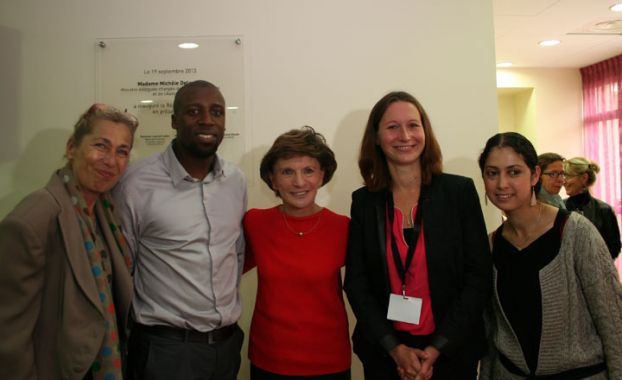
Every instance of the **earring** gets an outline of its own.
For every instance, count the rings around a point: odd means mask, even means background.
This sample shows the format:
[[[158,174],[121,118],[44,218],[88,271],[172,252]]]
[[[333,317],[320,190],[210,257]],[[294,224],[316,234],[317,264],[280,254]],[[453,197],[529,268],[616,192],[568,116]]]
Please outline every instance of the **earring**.
[[[530,204],[531,206],[535,206],[537,203],[537,201],[535,192],[535,188],[536,187],[532,186],[532,195]]]

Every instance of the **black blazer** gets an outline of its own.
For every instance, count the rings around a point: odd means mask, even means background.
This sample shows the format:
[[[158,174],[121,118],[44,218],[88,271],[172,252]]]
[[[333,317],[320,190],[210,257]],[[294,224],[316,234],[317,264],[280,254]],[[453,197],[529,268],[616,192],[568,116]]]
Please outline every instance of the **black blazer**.
[[[484,354],[486,345],[483,324],[483,310],[491,295],[492,275],[492,264],[485,225],[477,193],[471,179],[456,175],[442,174],[433,178],[430,186],[423,186],[419,201],[423,208],[422,216],[432,307],[436,329],[431,338],[431,343],[444,354],[451,358],[466,360],[476,360]],[[352,193],[351,217],[344,287],[357,321],[353,337],[353,350],[360,358],[362,352],[370,353],[370,345],[377,354],[385,354],[400,343],[391,321],[386,320],[390,291],[386,254],[386,192],[371,192],[364,187]]]
[[[587,219],[591,221],[600,233],[604,240],[613,259],[616,259],[619,254],[622,244],[620,238],[620,232],[616,216],[611,206],[597,198],[592,197],[587,190],[586,192],[570,197],[564,200],[565,205],[569,211],[576,211],[584,215]]]

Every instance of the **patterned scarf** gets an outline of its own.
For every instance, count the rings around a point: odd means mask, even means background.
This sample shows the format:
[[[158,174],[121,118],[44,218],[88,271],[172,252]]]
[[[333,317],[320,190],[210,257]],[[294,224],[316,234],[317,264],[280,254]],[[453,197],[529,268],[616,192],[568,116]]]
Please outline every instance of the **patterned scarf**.
[[[109,249],[109,244],[115,244],[124,257],[129,270],[131,266],[131,258],[127,255],[126,242],[114,214],[114,210],[110,195],[106,193],[101,194],[96,203],[93,212],[89,211],[87,204],[79,185],[75,179],[71,169],[68,165],[58,171],[57,174],[63,182],[69,194],[76,213],[84,243],[85,252],[88,257],[104,311],[106,321],[105,325],[106,329],[103,344],[91,368],[91,372],[93,380],[119,380],[123,378],[122,373],[121,356],[116,315],[112,287],[113,274]],[[114,237],[114,242],[105,242],[97,228],[95,218],[98,218],[101,228],[105,228],[104,224],[108,226]],[[104,212],[95,212],[98,208]]]

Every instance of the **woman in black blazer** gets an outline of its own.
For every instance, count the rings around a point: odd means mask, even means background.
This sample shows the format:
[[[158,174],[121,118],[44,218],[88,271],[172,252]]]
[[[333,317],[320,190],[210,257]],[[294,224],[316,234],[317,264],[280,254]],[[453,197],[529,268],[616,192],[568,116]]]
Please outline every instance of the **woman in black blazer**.
[[[485,349],[482,313],[491,291],[491,261],[483,216],[473,181],[465,177],[442,173],[441,151],[432,131],[429,119],[420,103],[410,93],[392,92],[380,99],[371,111],[362,142],[359,165],[366,186],[355,191],[352,196],[351,218],[344,288],[357,320],[353,338],[354,351],[363,363],[365,379],[476,379],[477,363]]]

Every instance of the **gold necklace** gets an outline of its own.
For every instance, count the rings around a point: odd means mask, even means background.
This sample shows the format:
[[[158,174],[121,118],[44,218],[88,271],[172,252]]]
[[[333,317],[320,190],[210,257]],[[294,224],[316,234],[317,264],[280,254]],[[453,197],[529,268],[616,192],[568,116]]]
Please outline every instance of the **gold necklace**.
[[[316,221],[312,227],[309,230],[305,231],[297,231],[292,228],[287,219],[286,213],[282,211],[281,212],[282,216],[286,226],[288,230],[299,237],[302,237],[309,234],[315,230],[318,226],[320,222],[321,218],[321,211],[317,213],[319,214]]]
[[[403,224],[403,228],[412,228],[414,223],[413,220],[412,208],[411,208],[408,213],[408,215],[406,215],[403,217],[404,221]]]
[[[519,239],[518,231],[514,225],[508,219],[508,223],[512,230],[517,240],[517,244],[519,241],[523,243],[515,246],[520,249],[522,249],[528,246],[531,242],[532,235],[535,235],[538,231],[538,227],[539,227],[542,215],[542,203],[538,202],[539,209],[537,218],[534,224],[533,222],[533,227],[531,232],[527,232],[524,237]]]

